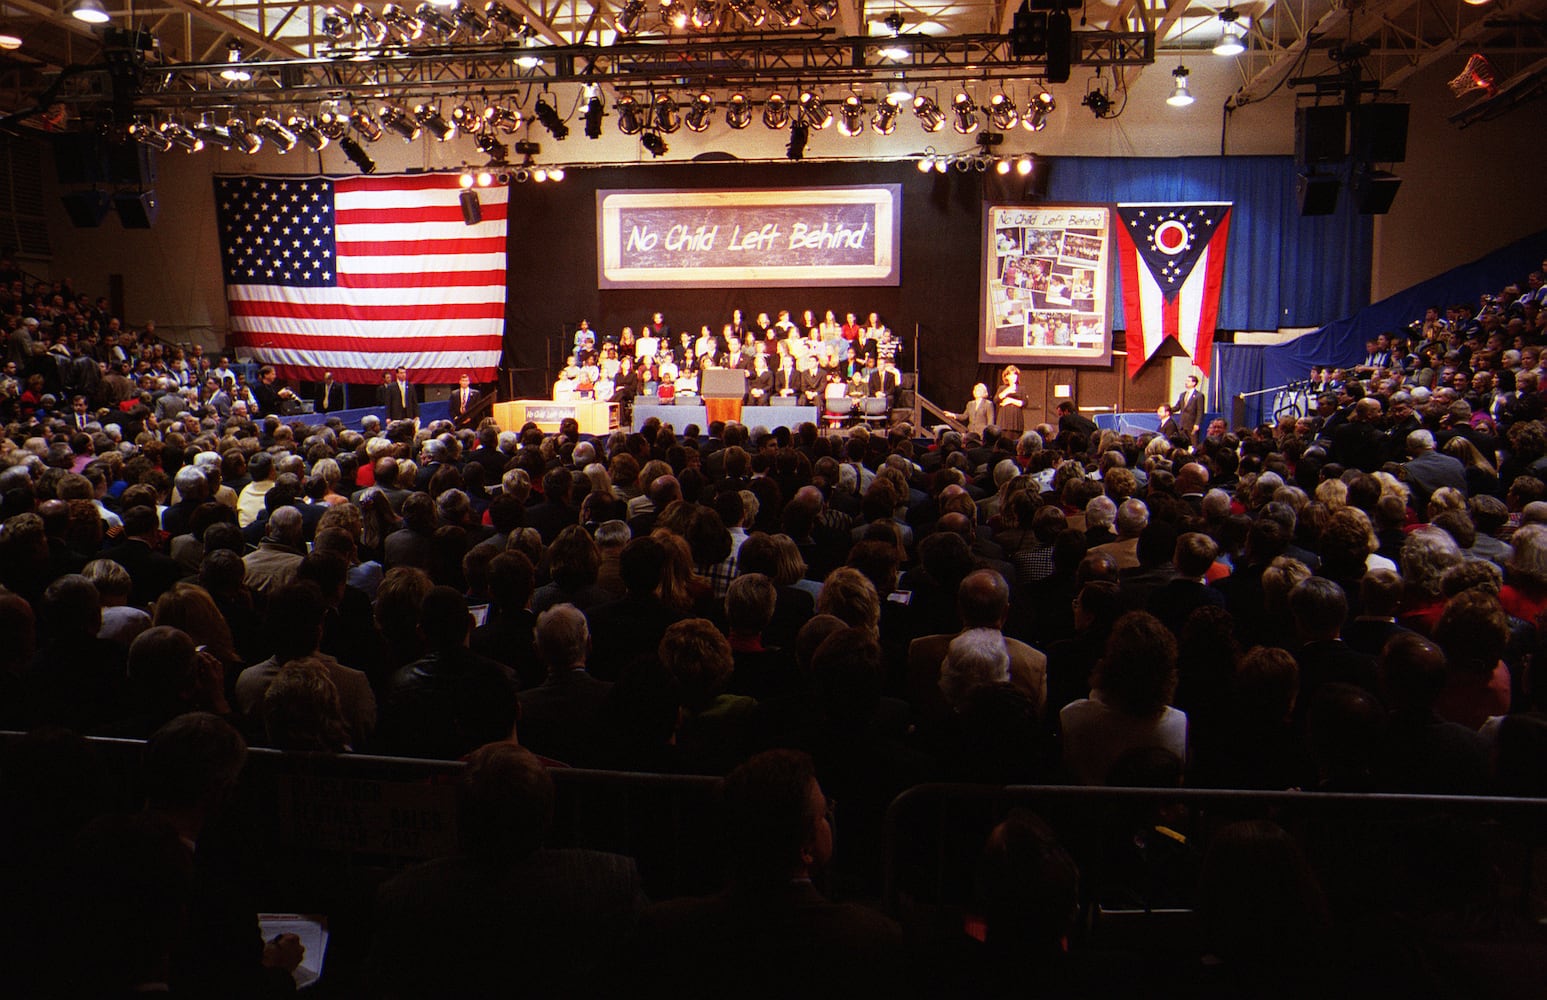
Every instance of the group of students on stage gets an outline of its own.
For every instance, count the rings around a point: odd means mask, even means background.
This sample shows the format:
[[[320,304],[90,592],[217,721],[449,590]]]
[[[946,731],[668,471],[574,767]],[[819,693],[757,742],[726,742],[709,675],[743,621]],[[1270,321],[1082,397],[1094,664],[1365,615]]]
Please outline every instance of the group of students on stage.
[[[555,383],[554,399],[591,398],[629,403],[639,395],[663,399],[699,395],[704,370],[743,368],[748,374],[745,404],[758,405],[777,397],[794,398],[802,405],[818,406],[836,394],[852,398],[880,396],[892,406],[902,377],[896,363],[901,343],[873,311],[863,325],[849,312],[841,324],[829,310],[819,322],[808,309],[799,324],[791,320],[789,311],[779,311],[776,320],[761,312],[750,325],[738,309],[717,335],[706,323],[695,337],[689,330],[674,331],[659,311],[637,332],[625,326],[617,336],[599,335],[582,319],[574,336],[571,355]],[[828,387],[842,385],[842,393]]]

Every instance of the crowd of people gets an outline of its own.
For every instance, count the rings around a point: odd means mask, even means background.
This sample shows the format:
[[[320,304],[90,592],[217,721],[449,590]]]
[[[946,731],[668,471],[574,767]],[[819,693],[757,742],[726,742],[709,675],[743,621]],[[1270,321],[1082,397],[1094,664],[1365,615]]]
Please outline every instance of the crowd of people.
[[[179,871],[247,746],[467,760],[460,859],[384,889],[372,972],[390,996],[437,963],[413,943],[430,924],[487,970],[504,968],[495,937],[453,935],[501,908],[497,886],[521,886],[564,914],[547,928],[578,932],[645,984],[681,995],[808,992],[851,995],[883,981],[934,994],[997,995],[1038,974],[1055,995],[1101,993],[1123,969],[1066,952],[1080,873],[1063,846],[1035,817],[1011,816],[982,847],[981,922],[970,938],[905,949],[897,925],[865,908],[829,902],[811,886],[835,854],[830,818],[838,816],[843,890],[876,892],[883,812],[898,792],[925,781],[1544,795],[1543,729],[1532,678],[1547,590],[1546,293],[1536,272],[1527,285],[1424,320],[1410,338],[1325,382],[1316,413],[1258,427],[1130,437],[1073,419],[1007,433],[994,423],[929,438],[902,424],[880,433],[722,424],[677,429],[654,421],[606,436],[410,420],[285,424],[270,372],[253,389],[255,409],[198,399],[199,352],[178,352],[65,289],[41,285],[0,295],[21,390],[3,388],[0,464],[0,727],[48,734],[30,753],[77,753],[59,731],[147,739],[147,816],[94,819],[45,796],[31,806],[72,816],[94,874],[147,853]],[[1389,900],[1350,900],[1271,823],[1221,833],[1204,859],[1176,813],[1159,809],[1118,841],[1151,844],[1105,892],[1207,913],[1212,966],[1189,966],[1183,981],[1228,996],[1281,979],[1290,993],[1344,965],[1328,960],[1351,911],[1363,919]],[[626,864],[539,849],[552,791],[544,768],[569,766],[724,776],[736,885],[724,898],[641,906]],[[283,982],[296,957],[287,941],[191,966],[175,935],[120,957],[123,988],[167,977],[194,994],[238,995]],[[1247,927],[1227,917],[1242,885],[1265,892],[1284,918]],[[1387,940],[1382,971],[1434,968]],[[1443,905],[1487,905],[1488,885],[1467,884]],[[26,850],[67,852],[67,836]],[[586,905],[559,906],[567,884]]]

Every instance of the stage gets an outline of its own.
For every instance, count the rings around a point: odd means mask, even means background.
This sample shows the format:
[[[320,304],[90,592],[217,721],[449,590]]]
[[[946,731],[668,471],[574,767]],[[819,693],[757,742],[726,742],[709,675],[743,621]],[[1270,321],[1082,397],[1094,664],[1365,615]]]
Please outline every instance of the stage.
[[[632,426],[637,429],[652,417],[669,424],[679,433],[690,424],[696,424],[702,431],[707,431],[709,423],[707,407],[700,402],[692,405],[672,404],[647,404],[636,401],[633,410]],[[817,407],[795,406],[741,406],[739,423],[749,428],[760,426],[770,429],[781,426],[793,429],[802,423],[808,422],[819,425],[819,411]]]

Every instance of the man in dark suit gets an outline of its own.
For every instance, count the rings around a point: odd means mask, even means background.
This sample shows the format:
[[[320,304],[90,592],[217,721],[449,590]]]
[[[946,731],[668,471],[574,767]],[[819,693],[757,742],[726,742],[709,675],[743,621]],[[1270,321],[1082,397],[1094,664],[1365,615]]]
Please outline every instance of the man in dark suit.
[[[553,779],[535,754],[511,742],[495,742],[472,752],[457,788],[458,854],[413,867],[382,885],[377,894],[376,931],[367,970],[370,995],[488,997],[516,991],[533,996],[601,997],[625,993],[615,978],[618,956],[644,902],[638,871],[630,858],[590,850],[545,850],[540,847],[553,813]]]
[[[257,383],[253,388],[255,398],[258,404],[258,416],[277,415],[281,413],[284,400],[297,398],[293,390],[276,386],[277,374],[273,366],[265,365],[260,369]]]
[[[387,407],[388,420],[418,419],[418,401],[416,388],[408,381],[408,370],[401,365],[396,371],[395,378],[390,378],[384,385],[382,393],[382,405]]]
[[[1181,429],[1175,417],[1171,406],[1163,403],[1157,407],[1156,415],[1159,421],[1158,430],[1160,436],[1169,440],[1174,437],[1183,437]]]
[[[897,925],[877,912],[858,905],[829,902],[811,882],[832,858],[834,838],[826,799],[808,754],[790,750],[771,750],[755,756],[729,774],[724,787],[727,847],[732,857],[733,883],[725,893],[706,898],[674,900],[649,908],[641,919],[630,983],[639,995],[689,998],[817,996],[894,996],[903,991],[902,936]]]
[[[1072,435],[1079,435],[1089,441],[1097,435],[1099,429],[1093,420],[1080,414],[1072,401],[1064,400],[1057,405],[1058,421],[1058,441],[1065,444]]]
[[[1176,418],[1179,429],[1191,441],[1196,439],[1198,429],[1204,413],[1204,398],[1199,389],[1199,381],[1196,375],[1188,375],[1185,380],[1184,388],[1172,409]]]
[[[1425,514],[1430,498],[1435,491],[1443,487],[1452,487],[1466,494],[1465,468],[1459,460],[1435,450],[1434,436],[1428,431],[1420,429],[1412,432],[1406,438],[1406,449],[1410,459],[1403,466],[1405,477],[1412,492],[1411,507],[1421,515]]]
[[[1226,597],[1221,591],[1206,585],[1206,573],[1218,555],[1218,546],[1209,536],[1200,532],[1187,532],[1177,539],[1172,559],[1176,574],[1174,578],[1150,591],[1146,603],[1146,609],[1179,636],[1190,614],[1199,607],[1208,606],[1226,607]]]
[[[1348,601],[1341,587],[1333,581],[1319,577],[1311,577],[1297,584],[1289,594],[1289,607],[1302,645],[1295,653],[1300,672],[1300,694],[1296,703],[1296,712],[1301,718],[1314,702],[1317,689],[1329,683],[1353,684],[1378,697],[1379,691],[1375,658],[1356,650],[1343,641],[1341,634],[1347,615]]]
[[[589,661],[591,675],[613,679],[620,676],[625,666],[642,651],[654,652],[668,627],[682,616],[655,595],[665,569],[667,554],[662,544],[647,535],[634,537],[624,548],[619,559],[619,575],[626,589],[625,597],[591,607],[586,613],[590,636],[594,637]]]
[[[901,374],[893,362],[887,361],[869,376],[869,391],[872,396],[878,396],[886,399],[886,405],[889,411],[894,405],[900,383]]]
[[[323,413],[331,413],[345,409],[344,386],[334,381],[331,370],[324,373],[316,395],[316,412]]]
[[[470,380],[468,374],[462,374],[459,378],[458,387],[452,394],[450,400],[450,417],[457,428],[470,427],[472,423],[470,413],[478,403],[481,394],[470,386]]]
[[[537,620],[535,633],[537,653],[548,669],[546,681],[517,695],[521,707],[519,727],[520,744],[546,757],[574,764],[584,764],[595,750],[597,716],[613,684],[593,678],[585,669],[591,641],[584,614],[570,604],[560,604],[542,613]]]
[[[147,607],[176,583],[185,574],[173,559],[155,548],[159,534],[155,508],[146,506],[133,508],[123,513],[124,537],[120,544],[104,552],[104,557],[120,564],[127,570],[132,581],[131,602],[138,607]]]

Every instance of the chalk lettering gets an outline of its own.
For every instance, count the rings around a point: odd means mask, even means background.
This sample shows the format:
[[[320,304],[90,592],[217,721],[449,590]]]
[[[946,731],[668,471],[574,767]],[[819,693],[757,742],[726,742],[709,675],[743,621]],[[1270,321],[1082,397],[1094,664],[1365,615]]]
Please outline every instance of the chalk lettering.
[[[659,242],[659,234],[653,233],[646,228],[638,226],[632,226],[626,245],[628,251],[652,251]]]

